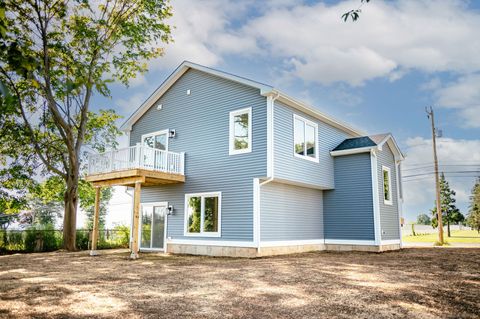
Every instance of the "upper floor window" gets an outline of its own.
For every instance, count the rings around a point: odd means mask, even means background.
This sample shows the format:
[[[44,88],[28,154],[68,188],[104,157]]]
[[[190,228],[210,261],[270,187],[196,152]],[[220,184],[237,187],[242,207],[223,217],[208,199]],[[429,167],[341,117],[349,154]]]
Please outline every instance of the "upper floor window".
[[[185,235],[218,237],[220,236],[221,214],[221,192],[215,192],[213,193],[185,194]]]
[[[383,166],[382,167],[383,184],[384,202],[385,204],[392,205],[392,189],[391,184],[392,186],[391,177],[391,171],[389,167]]]
[[[229,153],[230,155],[251,152],[252,145],[252,122],[251,117],[252,111],[251,107],[239,110],[230,112],[230,130]]]
[[[296,115],[294,115],[294,155],[305,159],[313,161],[318,162],[318,125],[313,122]]]

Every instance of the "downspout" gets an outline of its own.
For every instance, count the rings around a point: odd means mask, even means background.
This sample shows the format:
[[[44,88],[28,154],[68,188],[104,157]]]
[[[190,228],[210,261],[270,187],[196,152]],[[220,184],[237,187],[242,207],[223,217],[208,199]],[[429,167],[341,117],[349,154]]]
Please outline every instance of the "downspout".
[[[271,142],[270,153],[271,151],[270,159],[271,171],[269,175],[268,173],[268,179],[259,184],[260,187],[264,185],[269,183],[274,180],[274,143],[275,145],[274,138],[274,104],[275,100],[277,100],[280,95],[277,91],[267,97],[270,101],[266,102],[271,104],[271,111],[270,118],[267,117],[267,119],[271,124],[270,131],[266,133],[271,135]],[[267,165],[269,164],[267,159]]]
[[[267,96],[267,175],[267,179],[260,183],[258,183],[258,179],[254,179],[254,186],[256,194],[255,198],[257,203],[255,204],[257,212],[256,221],[256,227],[254,227],[254,232],[256,233],[254,243],[257,248],[257,253],[260,253],[260,200],[261,186],[268,184],[274,180],[274,103],[277,98],[281,95],[277,91]]]

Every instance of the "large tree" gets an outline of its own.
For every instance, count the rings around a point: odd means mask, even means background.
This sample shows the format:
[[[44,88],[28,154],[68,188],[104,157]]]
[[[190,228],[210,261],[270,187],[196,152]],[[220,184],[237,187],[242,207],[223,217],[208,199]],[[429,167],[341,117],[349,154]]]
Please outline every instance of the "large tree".
[[[128,86],[129,79],[146,70],[146,61],[161,56],[164,50],[158,45],[171,41],[170,28],[164,21],[171,15],[171,9],[166,0],[101,0],[97,1],[81,0],[0,0],[0,55],[1,111],[10,115],[5,120],[11,127],[9,133],[18,132],[16,139],[23,143],[13,157],[18,161],[34,154],[35,158],[30,160],[39,162],[44,170],[65,180],[66,189],[63,197],[65,209],[63,228],[64,246],[67,250],[75,250],[75,234],[82,149],[87,142],[94,148],[100,149],[106,144],[113,143],[111,131],[103,127],[91,128],[88,135],[89,126],[97,123],[91,118],[99,118],[89,109],[93,95],[110,96],[108,84],[116,80]]]
[[[480,176],[476,181],[474,186],[472,189],[472,193],[470,197],[469,214],[467,220],[468,225],[473,228],[477,230],[480,234]]]
[[[456,201],[455,196],[456,192],[450,188],[449,184],[446,180],[444,173],[442,173],[440,177],[440,199],[441,203],[442,219],[444,223],[447,223],[447,227],[448,237],[451,237],[450,224],[457,224],[465,220],[465,218],[458,208],[455,206]],[[433,227],[436,228],[438,225],[436,204],[435,207],[431,210],[432,216],[431,222]]]
[[[431,224],[431,220],[429,216],[427,214],[423,213],[422,213],[417,216],[417,224],[422,225],[429,225]]]

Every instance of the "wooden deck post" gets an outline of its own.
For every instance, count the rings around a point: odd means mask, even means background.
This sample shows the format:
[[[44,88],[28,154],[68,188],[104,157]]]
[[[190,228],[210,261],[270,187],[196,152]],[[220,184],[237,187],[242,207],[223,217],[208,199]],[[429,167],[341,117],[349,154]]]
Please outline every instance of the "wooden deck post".
[[[94,256],[98,255],[97,249],[97,245],[99,232],[99,223],[100,203],[101,191],[101,187],[95,187],[95,199],[93,227],[92,238],[91,248],[90,255]]]
[[[140,206],[141,186],[141,182],[135,182],[134,197],[133,218],[132,237],[131,246],[131,250],[130,259],[138,259],[139,245],[138,239],[139,235],[140,211]]]

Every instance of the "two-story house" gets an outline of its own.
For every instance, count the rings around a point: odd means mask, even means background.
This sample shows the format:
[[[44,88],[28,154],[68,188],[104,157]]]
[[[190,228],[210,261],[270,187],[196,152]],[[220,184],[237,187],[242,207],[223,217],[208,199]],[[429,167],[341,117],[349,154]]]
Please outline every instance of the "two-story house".
[[[382,251],[401,248],[400,220],[402,199],[400,167],[403,156],[391,134],[367,135],[279,91],[271,86],[189,62],[183,62],[128,119],[120,128],[129,134],[130,147],[90,156],[88,178],[97,188],[108,185],[125,185],[135,187],[132,220],[132,257],[137,257],[138,250],[221,256],[257,256],[326,249]]]

